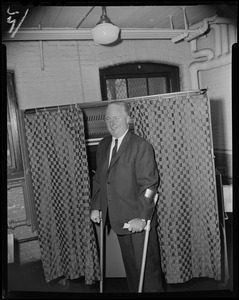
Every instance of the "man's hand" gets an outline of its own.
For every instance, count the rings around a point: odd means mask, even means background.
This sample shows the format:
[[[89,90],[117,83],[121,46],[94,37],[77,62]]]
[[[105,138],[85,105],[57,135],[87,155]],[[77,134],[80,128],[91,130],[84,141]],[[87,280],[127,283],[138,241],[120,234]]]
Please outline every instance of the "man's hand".
[[[129,226],[128,230],[132,232],[132,233],[139,232],[143,231],[146,225],[146,221],[138,218],[134,218],[136,219],[133,219],[128,222]]]
[[[92,221],[96,223],[100,223],[101,219],[101,212],[98,210],[93,210],[91,211],[91,215],[90,217]]]

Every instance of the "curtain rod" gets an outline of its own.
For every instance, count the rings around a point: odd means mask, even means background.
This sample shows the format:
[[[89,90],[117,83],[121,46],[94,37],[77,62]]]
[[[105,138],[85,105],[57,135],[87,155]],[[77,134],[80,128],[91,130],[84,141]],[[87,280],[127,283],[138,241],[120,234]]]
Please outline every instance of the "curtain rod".
[[[142,100],[158,96],[161,98],[164,97],[170,98],[176,95],[183,94],[193,94],[198,93],[203,94],[207,92],[207,89],[198,89],[196,90],[186,91],[170,93],[160,94],[144,96],[128,98],[124,99],[120,99],[104,101],[105,102],[110,103],[116,101],[129,101],[129,102],[135,99],[140,100]]]
[[[72,103],[74,104],[62,105],[53,106],[45,107],[40,107],[34,108],[23,110],[24,112],[24,114],[34,114],[39,111],[54,111],[68,109],[74,106],[78,105],[80,104],[74,103],[76,104]]]
[[[53,106],[45,107],[33,108],[24,110],[25,115],[26,114],[34,114],[38,111],[54,111],[68,109],[72,107],[77,106],[81,108],[82,109],[86,108],[106,106],[107,104],[112,103],[115,101],[123,101],[130,102],[135,99],[140,100],[152,98],[158,96],[161,98],[164,97],[170,98],[176,95],[189,94],[193,94],[198,93],[202,94],[206,93],[207,89],[201,89],[199,90],[187,91],[170,93],[153,95],[137,97],[128,98],[124,99],[119,99],[111,100],[99,101],[84,103],[74,103],[70,104]]]

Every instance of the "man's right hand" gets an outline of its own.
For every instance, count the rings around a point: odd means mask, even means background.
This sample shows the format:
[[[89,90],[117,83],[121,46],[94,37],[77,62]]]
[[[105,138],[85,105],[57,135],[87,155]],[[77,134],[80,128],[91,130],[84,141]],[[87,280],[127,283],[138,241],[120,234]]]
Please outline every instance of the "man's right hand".
[[[101,219],[101,212],[98,210],[93,210],[91,211],[91,215],[90,217],[92,221],[96,223],[100,223]]]

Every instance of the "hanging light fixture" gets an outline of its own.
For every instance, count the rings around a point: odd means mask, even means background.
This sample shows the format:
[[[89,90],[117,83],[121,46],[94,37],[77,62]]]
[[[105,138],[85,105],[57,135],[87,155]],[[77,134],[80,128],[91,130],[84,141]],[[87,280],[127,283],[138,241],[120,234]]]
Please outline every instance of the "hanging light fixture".
[[[100,18],[100,20],[92,30],[91,29],[93,39],[96,43],[103,44],[110,44],[114,42],[118,39],[120,29],[112,23],[107,15],[105,6],[102,6],[102,14]]]

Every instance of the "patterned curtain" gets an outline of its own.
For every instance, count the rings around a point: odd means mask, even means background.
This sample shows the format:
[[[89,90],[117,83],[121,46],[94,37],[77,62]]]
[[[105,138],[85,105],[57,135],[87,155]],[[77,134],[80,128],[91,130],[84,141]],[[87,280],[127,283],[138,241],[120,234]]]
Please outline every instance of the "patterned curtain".
[[[213,160],[209,102],[207,94],[201,95],[197,93],[180,94],[142,98],[131,102],[131,115],[134,121],[134,131],[146,139],[153,145],[161,179],[159,190],[159,199],[157,207],[158,227],[158,232],[161,250],[162,266],[166,279],[168,283],[182,283],[194,277],[209,277],[220,281],[221,275],[221,261],[220,238],[214,164]]]
[[[100,271],[96,243],[92,225],[90,218],[90,208],[89,204],[90,194],[90,188],[87,158],[85,143],[84,128],[82,110],[78,107],[73,107],[66,110],[36,112],[36,114],[25,114],[25,125],[27,142],[37,214],[38,224],[38,236],[41,253],[42,262],[46,280],[48,282],[59,277],[64,276],[69,279],[75,279],[81,276],[85,276],[85,284],[91,284],[100,279]]]

